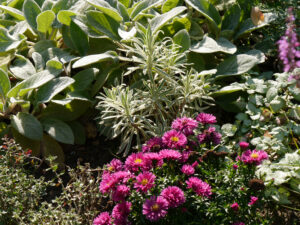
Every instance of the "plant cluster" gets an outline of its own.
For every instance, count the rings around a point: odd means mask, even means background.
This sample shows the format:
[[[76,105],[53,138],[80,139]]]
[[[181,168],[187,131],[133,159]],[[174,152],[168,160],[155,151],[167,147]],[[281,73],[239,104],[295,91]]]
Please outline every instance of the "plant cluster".
[[[257,210],[263,208],[266,202],[263,196],[264,182],[255,178],[255,168],[269,157],[264,150],[249,150],[249,144],[245,142],[240,142],[240,147],[236,149],[235,154],[230,156],[228,152],[220,151],[219,146],[222,137],[213,124],[217,122],[215,116],[201,112],[195,119],[184,117],[178,118],[172,122],[172,129],[164,133],[162,137],[154,137],[147,141],[142,152],[133,153],[128,156],[124,163],[117,159],[113,159],[109,164],[105,165],[100,184],[100,192],[114,202],[110,207],[113,212],[106,211],[99,214],[94,220],[93,225],[116,224],[151,224],[155,223],[164,224],[269,224],[270,221],[268,217],[263,218]]]

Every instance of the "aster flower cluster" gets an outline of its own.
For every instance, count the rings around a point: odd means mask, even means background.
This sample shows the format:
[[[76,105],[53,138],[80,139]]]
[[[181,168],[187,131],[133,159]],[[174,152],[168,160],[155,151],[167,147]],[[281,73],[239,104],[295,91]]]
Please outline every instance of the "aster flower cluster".
[[[293,8],[289,8],[288,11],[287,25],[287,29],[284,36],[277,42],[279,47],[279,57],[283,63],[284,67],[284,72],[290,72],[294,70],[295,68],[299,68],[300,66],[300,51],[296,49],[300,46],[300,42],[297,39],[297,34],[295,30],[296,29],[295,22],[295,18],[293,14]]]
[[[133,224],[133,217],[143,218],[149,222],[157,222],[170,218],[169,214],[177,211],[177,214],[181,212],[187,212],[193,203],[193,201],[211,201],[214,192],[212,187],[206,176],[201,174],[201,164],[206,153],[212,152],[223,158],[228,155],[223,152],[216,152],[213,150],[207,150],[207,146],[203,144],[209,143],[209,147],[215,144],[219,144],[221,140],[221,136],[212,125],[217,122],[213,115],[204,113],[200,113],[195,119],[186,117],[178,118],[172,122],[171,130],[164,133],[162,137],[155,137],[146,142],[142,148],[142,152],[129,154],[124,163],[118,159],[114,159],[104,167],[99,189],[102,194],[112,200],[113,204],[111,213],[107,211],[99,214],[94,220],[93,225],[100,225],[104,224],[113,225],[122,225]],[[261,151],[253,151],[246,156],[247,150],[241,158],[242,162],[257,164],[266,157]],[[252,197],[249,206],[254,204],[257,200],[256,197]]]

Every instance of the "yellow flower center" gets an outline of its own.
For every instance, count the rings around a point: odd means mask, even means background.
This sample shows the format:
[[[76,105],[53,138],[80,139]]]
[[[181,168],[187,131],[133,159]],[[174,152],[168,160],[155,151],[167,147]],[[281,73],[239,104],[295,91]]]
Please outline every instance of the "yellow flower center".
[[[151,208],[152,211],[158,211],[160,207],[158,207],[160,206],[156,203],[152,205]]]
[[[252,158],[257,159],[259,157],[258,153],[252,153],[251,156]]]
[[[134,162],[137,164],[141,164],[142,163],[142,159],[137,158],[137,160],[136,158]]]
[[[115,167],[112,166],[108,167],[109,172],[110,171],[113,171],[115,169],[113,168]]]
[[[147,179],[143,179],[141,182],[142,185],[144,186],[148,184],[148,180]]]
[[[170,138],[172,139],[171,140],[174,142],[178,142],[179,140],[179,138],[175,136]]]

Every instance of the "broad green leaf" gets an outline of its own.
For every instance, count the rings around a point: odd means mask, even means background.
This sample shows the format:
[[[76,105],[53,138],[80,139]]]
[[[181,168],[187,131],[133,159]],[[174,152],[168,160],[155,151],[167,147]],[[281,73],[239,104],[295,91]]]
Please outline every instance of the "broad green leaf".
[[[82,124],[77,121],[71,121],[73,122],[69,122],[68,124],[71,128],[73,132],[74,136],[74,140],[75,144],[81,145],[85,144],[86,140],[85,128]]]
[[[74,100],[65,105],[61,105],[52,103],[42,112],[41,117],[44,118],[53,118],[58,119],[64,121],[72,121],[77,119],[86,112],[86,110],[90,107],[91,103],[87,101]]]
[[[33,52],[32,54],[32,58],[34,62],[35,66],[37,72],[40,72],[42,69],[43,71],[43,69],[45,65],[45,63],[41,55],[42,54],[40,54],[37,52]]]
[[[29,25],[35,30],[37,30],[37,22],[36,20],[38,16],[41,12],[41,10],[38,4],[33,0],[25,0],[24,4],[23,5],[23,9],[24,15]]]
[[[236,46],[226,39],[224,38],[219,38],[216,42],[214,39],[207,36],[204,36],[204,37],[201,42],[197,43],[196,45],[192,46],[190,50],[194,52],[201,53],[207,53],[222,52],[230,54],[234,54],[235,53],[237,49]]]
[[[51,137],[47,135],[45,135],[43,136],[42,145],[42,153],[45,158],[47,158],[51,156],[55,156],[56,158],[54,161],[54,162],[59,164],[60,169],[63,169],[64,165],[65,158],[64,153],[62,148],[56,140]]]
[[[123,21],[123,18],[116,9],[113,8],[110,4],[103,0],[87,0],[87,2],[94,6],[96,8],[103,12],[105,14],[112,18],[116,21],[119,22]]]
[[[280,111],[284,106],[285,108],[286,103],[284,99],[280,97],[278,97],[274,99],[270,102],[270,107],[272,110],[272,111],[276,113]]]
[[[162,13],[165,13],[169,11],[177,6],[179,2],[179,0],[166,0],[163,5],[162,8]]]
[[[52,10],[49,10],[42,12],[38,15],[36,19],[37,23],[37,30],[43,33],[46,33],[51,30],[52,26],[51,26],[53,22],[55,19],[55,15],[53,11]]]
[[[276,19],[276,15],[273,13],[268,13],[264,14],[264,22],[256,26],[257,25],[254,25],[251,18],[249,18],[243,22],[240,26],[240,27],[235,36],[234,39],[237,39],[243,35],[247,33],[252,32],[252,31],[260,28],[270,24],[270,23]]]
[[[234,136],[237,130],[237,127],[235,125],[227,123],[228,124],[224,124],[221,128],[222,131],[226,136],[230,137]]]
[[[0,5],[0,9],[7,13],[18,20],[25,20],[25,18],[22,12],[17,9],[7,6]]]
[[[89,50],[89,46],[88,37],[77,24],[72,21],[71,22],[70,27],[70,31],[71,39],[76,49],[80,54],[81,55],[86,55],[87,51]]]
[[[73,78],[75,81],[70,87],[71,90],[74,91],[80,91],[85,90],[90,87],[90,86],[95,79],[97,74],[98,74],[99,70],[95,68],[91,68],[81,71],[74,76]]]
[[[58,59],[61,63],[65,64],[76,58],[75,56],[70,54],[70,52],[64,49],[62,49],[54,47],[55,48],[50,48],[46,49],[43,51],[36,51],[39,52],[41,54],[44,60],[45,61],[46,61],[50,60],[54,58]]]
[[[44,1],[41,7],[41,11],[51,10],[54,4],[55,3],[51,0],[44,0]]]
[[[30,139],[37,140],[42,140],[43,134],[43,130],[41,125],[39,121],[32,115],[27,113],[19,112],[17,115],[13,115],[11,118],[11,124],[14,129],[24,136]]]
[[[54,41],[50,40],[43,40],[36,42],[34,46],[33,47],[32,51],[38,52],[38,53],[42,55],[42,52],[46,51],[49,48],[53,48],[57,45],[56,44]]]
[[[57,15],[57,20],[61,23],[65,25],[70,26],[70,24],[72,20],[73,17],[76,16],[76,13],[72,11],[68,10],[61,10]]]
[[[4,70],[0,68],[0,96],[3,96],[1,97],[6,98],[6,94],[7,94],[11,87],[10,81],[8,76],[6,72]]]
[[[56,76],[60,74],[63,70],[63,64],[59,61],[55,59],[53,59],[48,61],[47,61],[46,65],[46,69],[52,74]]]
[[[28,149],[32,150],[32,153],[30,153],[34,156],[40,156],[40,141],[36,141],[28,138],[19,133],[16,129],[12,128],[11,130],[14,138],[17,143],[21,145],[20,146],[25,150]]]
[[[219,77],[234,75],[239,75],[244,73],[248,71],[260,62],[260,60],[258,57],[248,54],[244,53],[246,54],[241,54],[232,56],[226,59],[221,63],[219,65],[217,68],[218,71],[216,75]]]
[[[117,6],[118,10],[120,13],[123,19],[123,22],[127,22],[130,21],[130,17],[128,13],[127,9],[122,3],[118,2]]]
[[[234,4],[230,9],[226,11],[224,17],[223,16],[222,26],[222,30],[235,30],[239,23],[240,22],[241,10],[240,6],[238,4]]]
[[[40,121],[42,124],[45,132],[46,132],[53,138],[58,141],[62,143],[69,144],[74,144],[74,137],[73,132],[69,125],[64,122],[63,121],[51,118]]]
[[[43,85],[51,80],[55,78],[55,76],[48,71],[46,70],[44,71],[42,71],[36,74],[31,76],[25,80],[19,83],[8,92],[7,95],[9,97],[13,97],[22,96],[32,89],[37,88]]]
[[[116,54],[115,52],[108,51],[108,52],[100,54],[90,55],[86,56],[81,58],[73,64],[72,68],[78,68],[82,67],[96,63],[103,62],[101,61],[113,60],[115,61],[117,59]]]
[[[130,5],[131,3],[131,0],[119,0],[118,2],[122,3],[127,9]]]
[[[7,30],[3,28],[0,28],[0,52],[7,52],[13,49],[16,49],[21,44],[23,40],[16,39],[15,37],[11,36]]]
[[[21,55],[16,55],[16,57],[14,61],[11,64],[9,68],[13,75],[15,77],[23,80],[28,78],[32,75],[36,73],[35,67],[32,64],[28,59]]]
[[[217,97],[223,95],[229,94],[234,92],[243,91],[245,88],[241,86],[235,86],[231,85],[233,86],[227,86],[222,88],[218,91],[213,92],[211,95],[213,97]]]
[[[7,64],[8,66],[10,62],[14,59],[15,55],[15,51],[13,50],[12,50],[8,52],[3,52],[1,53],[0,51],[0,67],[7,67]]]
[[[154,35],[162,26],[163,26],[172,19],[180,14],[187,9],[185,8],[187,7],[181,6],[179,7],[173,8],[172,10],[168,12],[158,16],[154,17],[150,22],[151,30]]]
[[[191,44],[190,37],[186,29],[183,29],[181,30],[174,35],[173,39],[174,43],[180,46],[181,46],[180,51],[183,52],[187,50],[189,50]]]
[[[154,7],[162,3],[164,1],[162,0],[143,0],[138,2],[133,6],[131,11],[130,16],[131,17],[133,21],[137,21],[140,18],[141,14]]]
[[[42,103],[46,103],[48,102],[56,95],[75,82],[75,80],[71,78],[67,77],[60,77],[52,80],[47,83],[40,88],[39,89],[37,92],[36,98],[37,104]]]
[[[114,40],[120,40],[120,38],[118,34],[118,28],[120,27],[120,23],[117,22],[117,21],[101,12],[95,11],[89,11],[87,14],[87,18],[90,25],[92,26],[97,30],[101,32],[109,37]]]
[[[269,88],[266,94],[266,98],[268,102],[271,102],[278,94],[278,89],[276,87],[272,87],[270,88]]]
[[[202,14],[204,16],[211,22],[212,22],[214,29],[216,33],[220,30],[219,26],[221,22],[221,18],[218,12],[214,6],[207,0],[185,0],[185,2],[191,6],[196,10]]]

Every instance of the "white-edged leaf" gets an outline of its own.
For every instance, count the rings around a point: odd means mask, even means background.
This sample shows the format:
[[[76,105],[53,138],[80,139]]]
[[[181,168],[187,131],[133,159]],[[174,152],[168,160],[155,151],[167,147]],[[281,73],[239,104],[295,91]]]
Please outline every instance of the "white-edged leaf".
[[[53,11],[52,10],[48,10],[43,12],[42,12],[38,15],[36,19],[37,25],[37,30],[43,33],[47,33],[52,28],[51,26],[56,17]]]
[[[7,13],[13,17],[19,20],[25,20],[25,18],[22,12],[17,9],[13,8],[8,6],[0,5],[0,9]]]
[[[103,12],[105,14],[109,16],[118,22],[124,21],[123,20],[123,18],[116,9],[113,8],[110,4],[103,0],[87,0],[87,2],[94,6],[96,8]]]
[[[15,77],[23,80],[28,78],[32,75],[36,73],[36,69],[35,68],[30,61],[30,60],[21,55],[16,55],[16,57],[12,63],[11,64],[9,68],[13,75]]]
[[[117,58],[118,57],[114,54],[115,53],[111,54],[111,51],[108,52],[100,54],[89,55],[81,58],[73,64],[72,68],[77,68],[82,67],[96,63],[102,62],[103,61],[112,60],[116,60]]]

